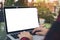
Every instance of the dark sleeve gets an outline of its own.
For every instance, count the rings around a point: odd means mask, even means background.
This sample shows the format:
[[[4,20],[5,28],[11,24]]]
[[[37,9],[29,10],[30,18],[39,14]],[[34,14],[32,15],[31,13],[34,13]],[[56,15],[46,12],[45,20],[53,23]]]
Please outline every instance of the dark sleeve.
[[[44,40],[60,40],[60,22],[57,22],[53,23],[53,24],[46,36]]]
[[[25,37],[24,37],[19,40],[31,40],[29,38]]]

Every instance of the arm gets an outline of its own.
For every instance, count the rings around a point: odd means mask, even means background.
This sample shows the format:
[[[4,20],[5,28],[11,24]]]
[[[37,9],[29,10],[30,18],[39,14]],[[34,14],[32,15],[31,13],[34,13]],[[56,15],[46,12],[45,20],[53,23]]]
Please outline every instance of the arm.
[[[28,32],[23,31],[25,32],[20,32],[20,34],[18,34],[19,39],[22,40],[33,40],[33,39],[32,35]]]
[[[57,22],[53,23],[52,27],[51,27],[46,36],[44,40],[60,40],[60,22]]]
[[[24,37],[19,40],[31,40],[29,38],[25,37]]]

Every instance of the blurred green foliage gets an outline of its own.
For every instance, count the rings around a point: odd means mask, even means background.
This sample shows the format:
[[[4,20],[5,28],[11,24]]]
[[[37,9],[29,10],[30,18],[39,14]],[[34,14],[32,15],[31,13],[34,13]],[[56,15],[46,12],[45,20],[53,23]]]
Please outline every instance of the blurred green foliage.
[[[12,6],[19,6],[17,7],[22,6],[27,6],[24,2],[24,0],[19,0],[16,2],[13,1],[15,0],[6,0],[5,5],[5,6],[9,6],[7,7]]]
[[[44,7],[40,6],[38,8],[37,6],[38,12],[38,14],[39,18],[43,18],[47,21],[44,22],[49,23],[53,23],[54,21],[54,16],[56,16],[56,14],[51,12],[49,9],[49,8]]]
[[[14,0],[6,0],[5,2],[5,6],[12,6],[12,5],[14,2]]]
[[[45,19],[47,23],[52,23],[54,20],[54,16],[56,16],[56,14],[51,12],[52,11],[48,10],[50,9],[42,6],[37,6],[39,18],[44,18]],[[24,0],[19,0],[16,2],[13,1],[15,0],[6,0],[5,5],[6,6],[14,6],[12,5],[17,6],[21,6],[26,7],[28,5],[24,3]]]

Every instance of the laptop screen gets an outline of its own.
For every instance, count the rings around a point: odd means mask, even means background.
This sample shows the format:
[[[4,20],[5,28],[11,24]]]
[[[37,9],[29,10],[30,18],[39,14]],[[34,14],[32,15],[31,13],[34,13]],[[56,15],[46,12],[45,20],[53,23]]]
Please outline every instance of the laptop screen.
[[[39,27],[38,18],[37,8],[8,8],[6,9],[5,10],[6,19],[7,25],[7,31],[10,32],[16,31],[29,29]]]

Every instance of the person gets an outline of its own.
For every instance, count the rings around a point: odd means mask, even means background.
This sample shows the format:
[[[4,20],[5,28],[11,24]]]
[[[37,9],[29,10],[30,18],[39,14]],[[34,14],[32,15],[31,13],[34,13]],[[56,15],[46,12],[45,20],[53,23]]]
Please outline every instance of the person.
[[[32,35],[28,32],[23,31],[23,33],[22,31],[19,35],[18,33],[18,36],[20,40],[25,40],[25,39],[29,40],[33,40],[33,39]],[[31,32],[34,33],[36,31],[41,30],[43,32],[36,32],[37,35],[46,35],[46,33],[47,33],[49,29],[47,29],[43,26],[45,25],[41,25],[41,26],[36,28]]]
[[[60,40],[60,11],[59,9],[59,14],[57,19],[56,22],[53,23],[51,28],[50,29],[50,30],[45,28],[41,26],[37,28],[34,29],[32,33],[33,33],[38,30],[41,30],[41,32],[36,32],[37,35],[41,35],[39,34],[45,35],[45,36],[44,40]],[[20,32],[22,33],[18,34],[18,36],[20,40],[33,40],[33,39],[32,35],[28,32]]]
[[[57,20],[52,24],[52,26],[48,32],[44,40],[60,40],[60,9],[58,13],[59,13]]]

